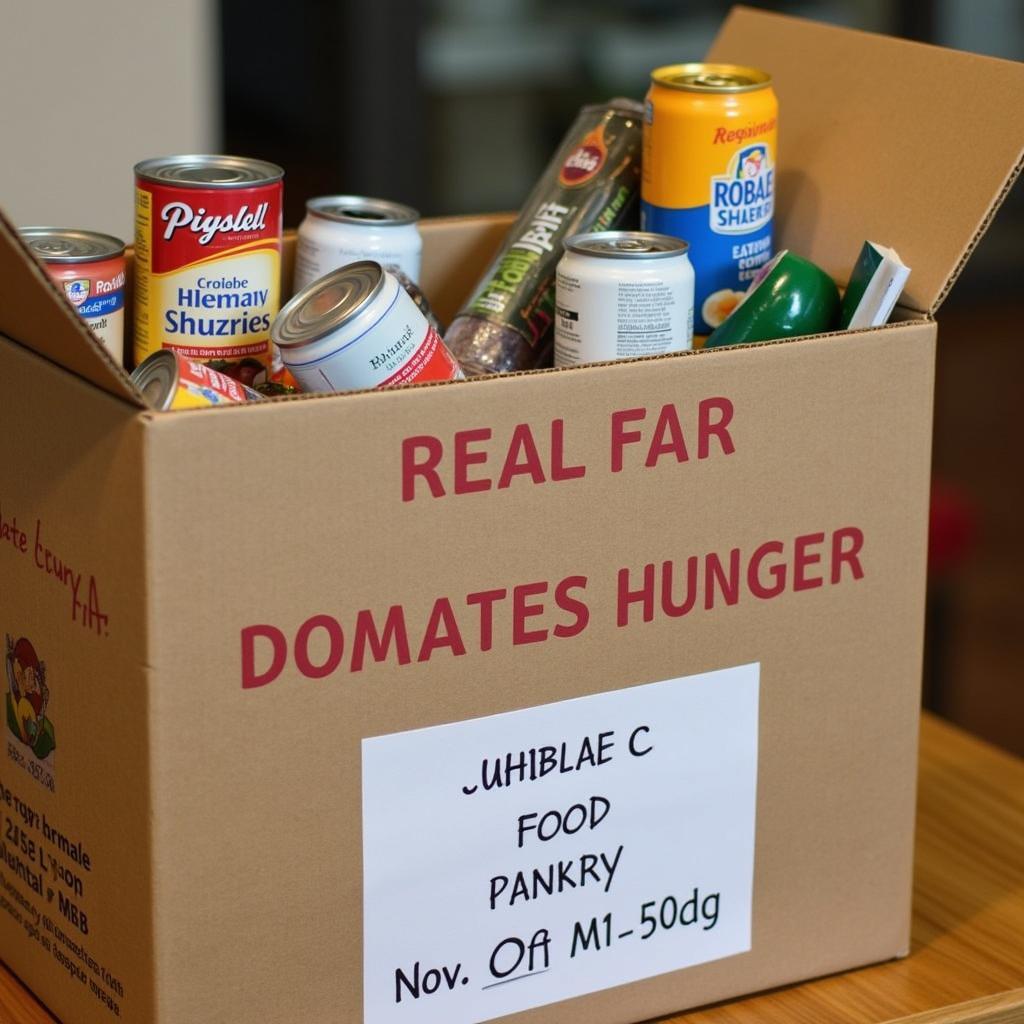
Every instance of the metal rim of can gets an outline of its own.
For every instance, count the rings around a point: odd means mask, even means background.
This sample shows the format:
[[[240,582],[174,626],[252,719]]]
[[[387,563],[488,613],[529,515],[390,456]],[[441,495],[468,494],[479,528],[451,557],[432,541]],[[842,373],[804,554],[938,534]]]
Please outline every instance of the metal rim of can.
[[[420,218],[419,212],[411,207],[395,201],[354,195],[330,195],[309,199],[306,204],[306,211],[316,217],[331,221],[357,225],[361,227],[394,227],[417,223]]]
[[[271,340],[281,348],[292,350],[306,347],[333,333],[354,319],[368,307],[382,291],[388,275],[380,263],[373,260],[362,260],[343,266],[313,282],[294,296],[281,310],[271,326]]]
[[[770,86],[772,79],[768,73],[760,69],[744,65],[695,62],[658,67],[651,72],[651,82],[671,89],[704,93],[741,93],[759,90]]]
[[[143,180],[160,184],[185,188],[205,188],[218,189],[249,188],[272,184],[284,178],[284,169],[271,162],[253,158],[210,154],[187,154],[147,159],[135,165],[134,170],[137,177]]]
[[[47,264],[72,264],[96,262],[123,256],[126,244],[115,236],[89,230],[46,226],[31,226],[19,229],[21,238],[33,253]]]
[[[690,243],[675,237],[659,233],[622,230],[581,233],[568,238],[563,242],[565,250],[589,257],[638,260],[671,258],[687,254]]]
[[[151,407],[158,411],[166,411],[171,408],[178,382],[178,364],[176,355],[172,349],[161,349],[147,357],[131,374],[130,379]]]

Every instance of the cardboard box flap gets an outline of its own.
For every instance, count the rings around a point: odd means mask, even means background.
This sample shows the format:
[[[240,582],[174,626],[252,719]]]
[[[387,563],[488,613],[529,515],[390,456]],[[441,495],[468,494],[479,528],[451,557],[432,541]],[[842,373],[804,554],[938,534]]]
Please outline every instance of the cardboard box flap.
[[[16,229],[0,210],[0,332],[117,397],[124,399],[141,408],[145,408],[145,403],[129,382],[124,372],[85,326],[23,243]]]
[[[893,247],[912,271],[901,303],[920,312],[936,312],[1020,171],[1024,157],[1024,65],[743,8],[732,10],[706,57],[710,60],[754,65],[771,72],[780,105],[780,173],[776,197],[777,242],[815,261],[845,285],[864,240]]]

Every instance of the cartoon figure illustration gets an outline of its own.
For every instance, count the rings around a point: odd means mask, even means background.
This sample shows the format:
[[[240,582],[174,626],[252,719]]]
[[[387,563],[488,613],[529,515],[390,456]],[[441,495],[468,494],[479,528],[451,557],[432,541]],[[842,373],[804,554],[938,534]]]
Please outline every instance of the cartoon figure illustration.
[[[89,279],[76,279],[64,282],[64,287],[65,293],[70,302],[75,306],[79,306],[87,300],[89,296],[91,288],[91,283]]]
[[[29,747],[38,760],[44,760],[56,746],[53,725],[45,715],[50,696],[46,680],[46,666],[38,657],[32,644],[25,636],[16,641],[7,633],[5,665],[10,692],[7,695],[7,720],[10,731],[24,744]]]
[[[761,172],[764,155],[764,151],[760,149],[755,149],[743,155],[740,177],[745,178],[755,177]]]

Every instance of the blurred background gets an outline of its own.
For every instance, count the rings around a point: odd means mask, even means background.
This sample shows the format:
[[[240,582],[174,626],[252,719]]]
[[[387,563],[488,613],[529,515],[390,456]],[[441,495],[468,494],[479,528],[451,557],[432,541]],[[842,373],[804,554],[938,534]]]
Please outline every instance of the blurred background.
[[[287,167],[285,226],[297,226],[307,196],[339,191],[404,200],[429,215],[517,209],[581,104],[615,95],[643,96],[652,66],[701,58],[730,4],[716,0],[331,0],[180,0],[96,0],[82,18],[57,17],[51,4],[18,4],[17,29],[0,35],[0,134],[9,148],[0,167],[0,197],[14,222],[83,225],[132,238],[132,165],[141,158],[170,153],[219,151],[266,157]],[[1024,550],[1019,525],[1024,517],[1024,418],[1016,415],[1024,367],[1019,325],[1024,204],[1019,187],[1010,198],[942,309],[939,343],[925,699],[928,706],[982,736],[1024,755]],[[836,0],[750,5],[1010,59],[1024,59],[1024,5],[1017,0]]]

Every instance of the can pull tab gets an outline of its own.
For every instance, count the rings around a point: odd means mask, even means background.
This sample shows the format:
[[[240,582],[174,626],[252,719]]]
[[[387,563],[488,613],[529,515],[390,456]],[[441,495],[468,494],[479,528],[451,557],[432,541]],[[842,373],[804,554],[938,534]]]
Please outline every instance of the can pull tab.
[[[726,75],[714,73],[709,73],[703,75],[697,76],[692,80],[694,84],[716,89],[728,88],[732,86],[749,84],[749,80],[743,78],[737,75]]]
[[[624,239],[614,243],[614,247],[622,251],[631,252],[650,252],[657,251],[655,246],[645,241],[637,239]]]

